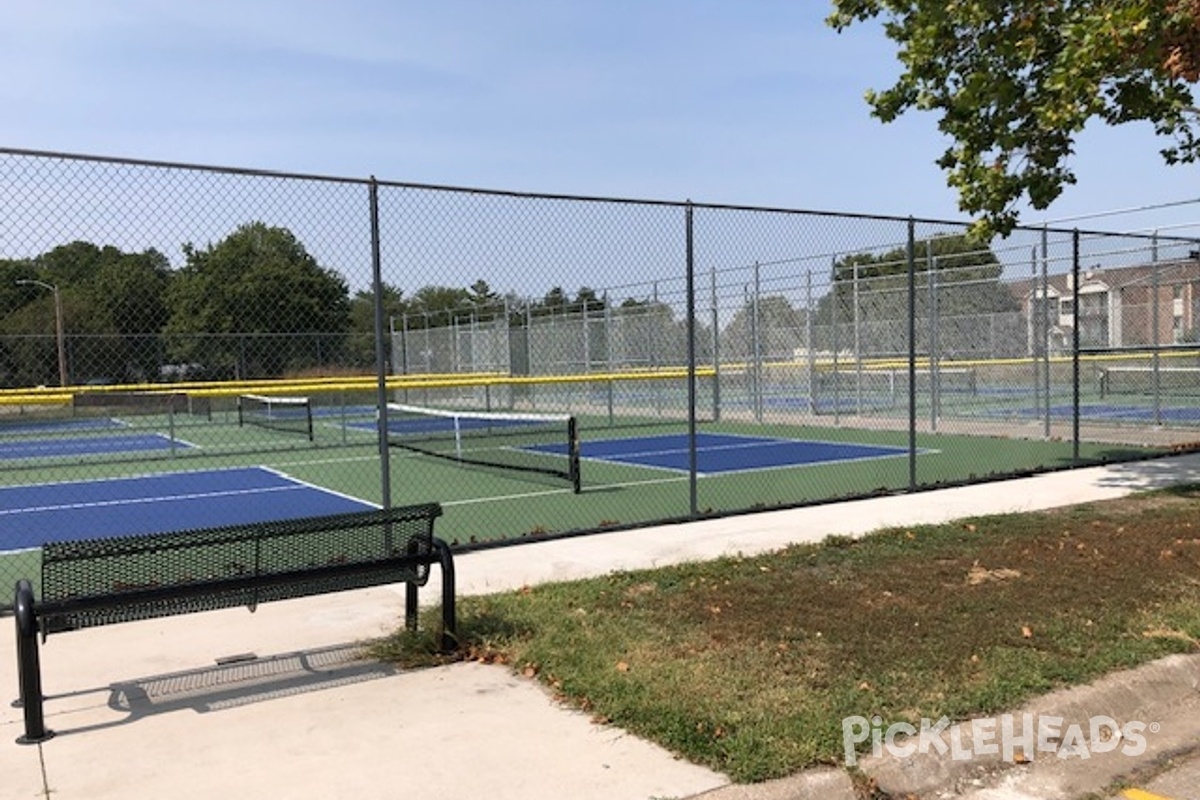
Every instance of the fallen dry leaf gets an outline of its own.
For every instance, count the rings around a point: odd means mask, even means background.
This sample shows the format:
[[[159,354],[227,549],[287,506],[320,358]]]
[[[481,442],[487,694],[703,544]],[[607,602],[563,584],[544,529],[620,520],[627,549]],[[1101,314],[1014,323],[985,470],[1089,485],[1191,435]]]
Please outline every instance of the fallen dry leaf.
[[[1188,642],[1194,645],[1197,644],[1197,640],[1193,638],[1185,632],[1178,630],[1159,628],[1145,630],[1142,634],[1143,638],[1152,639],[1174,639]]]
[[[976,564],[969,569],[967,580],[970,585],[979,585],[988,582],[997,582],[1012,579],[1019,578],[1022,574],[1017,570],[1005,568],[989,569]]]

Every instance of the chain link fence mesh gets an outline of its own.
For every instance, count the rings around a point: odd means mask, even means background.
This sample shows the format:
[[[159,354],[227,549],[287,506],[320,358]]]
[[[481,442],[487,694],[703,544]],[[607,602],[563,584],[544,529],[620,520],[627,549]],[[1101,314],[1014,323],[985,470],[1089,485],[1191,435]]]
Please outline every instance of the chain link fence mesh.
[[[961,223],[696,204],[535,195],[0,150],[0,514],[0,581],[36,576],[37,545],[50,539],[94,535],[99,512],[116,532],[205,525],[222,514],[320,513],[322,496],[370,505],[442,502],[441,534],[459,548],[779,507],[1153,455],[1191,446],[1200,422],[1200,248],[1193,238],[1022,228],[1003,240],[978,243]],[[310,499],[265,512],[265,496],[234,486],[181,485],[157,495],[147,478],[243,474],[262,470],[284,482],[270,491]],[[526,427],[565,415],[577,422],[583,491],[574,493],[555,468],[515,472],[500,463],[564,459],[572,448],[559,432],[527,434]],[[388,403],[408,419],[422,407],[445,427],[449,458],[432,458],[392,439]],[[464,461],[462,448],[481,447],[482,430],[492,454]],[[183,495],[197,508],[183,514],[167,500]],[[504,434],[516,416],[525,439]]]

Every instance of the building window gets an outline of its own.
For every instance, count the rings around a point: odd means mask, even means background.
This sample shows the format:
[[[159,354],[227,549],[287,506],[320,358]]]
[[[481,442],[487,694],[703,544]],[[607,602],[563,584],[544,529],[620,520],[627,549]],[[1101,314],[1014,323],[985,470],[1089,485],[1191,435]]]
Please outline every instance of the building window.
[[[1108,291],[1090,292],[1079,296],[1078,328],[1081,346],[1102,347],[1109,345]]]

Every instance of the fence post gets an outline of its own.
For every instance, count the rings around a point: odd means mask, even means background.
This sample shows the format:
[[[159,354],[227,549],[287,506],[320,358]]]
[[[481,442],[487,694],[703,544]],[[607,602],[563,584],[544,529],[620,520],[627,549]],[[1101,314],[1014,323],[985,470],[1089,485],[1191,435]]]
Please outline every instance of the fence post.
[[[1162,425],[1162,404],[1160,378],[1161,378],[1160,303],[1161,280],[1158,260],[1158,231],[1152,234],[1151,247],[1152,293],[1152,334],[1150,343],[1152,347],[1152,382],[1154,421],[1156,425]]]
[[[1044,405],[1043,412],[1044,439],[1050,440],[1051,436],[1052,391],[1051,378],[1049,282],[1048,271],[1048,230],[1044,225],[1041,232],[1042,258],[1042,301],[1039,311],[1041,329],[1039,334],[1042,344],[1042,363],[1041,367],[1045,391],[1043,398]],[[1078,331],[1079,310],[1076,305],[1073,328]]]
[[[1072,425],[1073,460],[1078,462],[1080,455],[1080,324],[1082,317],[1080,306],[1080,233],[1077,227],[1072,233],[1072,281],[1073,307],[1075,311],[1075,323],[1073,327],[1072,365],[1073,400]]]
[[[835,426],[839,426],[841,418],[841,402],[839,352],[840,340],[838,333],[839,317],[838,310],[841,300],[840,284],[837,267],[837,260],[835,255],[832,259],[832,298],[830,320],[831,331],[830,338],[832,354],[832,384]]]
[[[369,204],[374,315],[374,328],[376,356],[378,421],[377,441],[380,460],[381,488],[381,503],[384,508],[391,508],[390,479],[390,461],[388,447],[388,418],[387,405],[388,401],[386,352],[384,342],[383,283],[381,273],[381,247],[377,180],[372,176],[369,183]]]
[[[686,314],[687,383],[689,462],[689,516],[694,517],[698,515],[697,477],[698,473],[697,443],[696,394],[695,297],[695,278],[693,221],[694,211],[691,201],[687,200],[685,208]]]
[[[917,484],[916,454],[917,450],[916,367],[916,313],[915,256],[915,221],[911,216],[908,221],[908,230],[906,247],[908,306],[908,386],[909,468],[909,491],[915,491]]]

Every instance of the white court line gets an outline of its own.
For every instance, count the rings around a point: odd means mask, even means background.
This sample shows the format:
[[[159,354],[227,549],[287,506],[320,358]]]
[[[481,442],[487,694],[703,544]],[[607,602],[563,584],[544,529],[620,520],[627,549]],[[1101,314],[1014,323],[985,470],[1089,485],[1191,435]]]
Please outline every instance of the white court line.
[[[0,516],[62,510],[146,504],[184,500],[234,496],[241,496],[271,492],[286,491],[309,488],[297,482],[295,485],[209,492],[133,498],[29,507],[14,509],[0,509]]]
[[[297,478],[281,470],[263,465],[259,465],[258,468],[297,485],[311,490],[360,503],[375,508],[381,508],[379,504],[372,503],[355,496]]]

